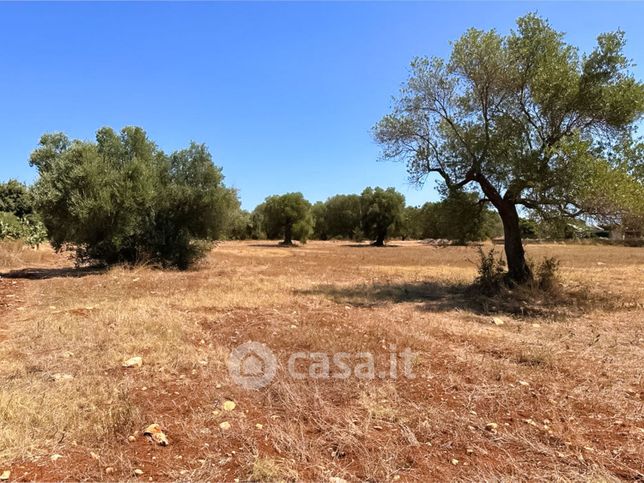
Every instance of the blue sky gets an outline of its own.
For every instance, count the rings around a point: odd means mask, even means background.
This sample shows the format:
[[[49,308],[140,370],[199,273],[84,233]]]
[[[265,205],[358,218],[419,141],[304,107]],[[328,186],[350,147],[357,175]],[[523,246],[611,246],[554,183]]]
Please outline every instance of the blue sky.
[[[623,28],[628,36],[627,54],[637,63],[644,63],[644,3],[591,2],[343,3],[6,3],[0,4],[0,181],[13,177],[31,183],[37,174],[28,165],[28,157],[43,132],[63,131],[73,138],[92,139],[97,128],[108,125],[118,129],[126,125],[141,125],[165,151],[184,147],[192,140],[207,143],[228,184],[239,188],[244,208],[251,209],[269,195],[298,190],[313,202],[337,193],[359,192],[367,185],[394,186],[404,193],[410,205],[438,198],[430,182],[420,191],[408,185],[403,164],[377,162],[379,150],[371,138],[370,127],[389,110],[391,99],[405,78],[410,59],[418,55],[448,55],[450,42],[471,26],[508,32],[517,17],[532,10],[540,13],[584,51],[591,48],[598,32]],[[643,67],[636,67],[637,76],[644,77]]]

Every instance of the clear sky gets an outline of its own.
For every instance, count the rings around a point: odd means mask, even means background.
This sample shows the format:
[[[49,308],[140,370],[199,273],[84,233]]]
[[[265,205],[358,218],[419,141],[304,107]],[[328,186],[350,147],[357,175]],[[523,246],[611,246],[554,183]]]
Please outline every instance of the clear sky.
[[[95,130],[106,125],[119,129],[126,125],[141,125],[165,151],[184,147],[192,140],[207,144],[230,185],[239,189],[244,208],[251,209],[269,195],[299,190],[313,202],[337,193],[360,192],[366,185],[394,186],[404,193],[410,205],[438,198],[430,182],[422,191],[409,186],[403,164],[377,162],[379,150],[371,138],[370,129],[389,110],[391,99],[405,78],[410,59],[418,55],[448,55],[450,42],[471,26],[508,32],[519,15],[535,10],[550,19],[555,28],[567,32],[569,41],[588,51],[599,32],[621,28],[627,32],[627,55],[644,65],[644,2],[446,3],[241,3],[0,3],[0,181],[13,177],[31,183],[36,175],[27,160],[42,133],[62,130],[72,138],[93,139]],[[644,68],[636,67],[638,78],[644,78]]]

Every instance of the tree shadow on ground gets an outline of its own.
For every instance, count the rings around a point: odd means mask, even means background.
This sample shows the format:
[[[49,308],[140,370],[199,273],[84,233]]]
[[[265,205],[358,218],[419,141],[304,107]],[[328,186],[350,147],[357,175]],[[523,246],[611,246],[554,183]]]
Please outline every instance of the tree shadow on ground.
[[[21,269],[0,273],[0,278],[13,279],[28,279],[33,280],[59,278],[75,278],[104,273],[108,268],[95,266],[93,267],[82,267],[78,268],[70,267],[48,268],[29,268]]]
[[[478,315],[504,314],[520,317],[544,317],[554,320],[563,320],[570,316],[578,315],[597,308],[616,310],[621,310],[633,306],[633,300],[609,300],[597,293],[590,293],[586,290],[561,290],[554,292],[545,292],[527,288],[506,289],[493,296],[484,296],[474,284],[433,281],[419,281],[417,282],[403,282],[364,284],[353,286],[346,286],[327,284],[317,286],[311,289],[297,291],[303,295],[322,295],[338,303],[358,307],[380,307],[390,303],[417,303],[417,309],[432,312],[463,310]]]
[[[261,248],[296,248],[302,245],[294,243],[291,245],[286,245],[282,243],[278,242],[273,242],[275,243],[253,243],[246,245],[250,247]]]
[[[391,303],[422,303],[422,309],[429,311],[444,311],[458,309],[472,309],[473,307],[467,296],[467,284],[455,284],[433,281],[425,281],[423,282],[379,283],[354,286],[320,285],[310,289],[297,291],[303,295],[321,295],[329,298],[336,302],[359,307],[376,307]]]
[[[389,243],[384,245],[375,245],[372,243],[350,243],[342,245],[345,247],[358,248],[372,248],[376,249],[381,248],[397,248],[401,246],[399,245]]]

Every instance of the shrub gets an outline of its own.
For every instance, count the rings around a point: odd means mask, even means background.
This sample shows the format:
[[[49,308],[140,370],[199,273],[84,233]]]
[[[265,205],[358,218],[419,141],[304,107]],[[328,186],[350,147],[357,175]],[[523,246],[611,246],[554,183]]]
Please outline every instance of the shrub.
[[[495,256],[495,250],[493,247],[489,252],[485,253],[483,249],[479,246],[478,251],[479,255],[478,274],[475,284],[484,295],[494,295],[503,287],[505,278],[505,263],[502,258]]]
[[[0,212],[0,239],[21,240],[30,246],[37,247],[47,239],[47,232],[45,227],[41,221],[34,215],[28,215],[20,218],[12,213]]]
[[[59,249],[68,244],[75,247],[77,262],[132,263],[143,260],[185,268],[205,253],[207,246],[199,242],[217,239],[226,227],[233,208],[238,206],[237,194],[224,186],[221,170],[213,164],[211,155],[205,146],[193,143],[186,149],[167,155],[152,142],[141,128],[127,126],[118,134],[108,127],[97,131],[96,142],[70,141],[63,133],[43,135],[39,148],[32,153],[31,164],[37,167],[40,176],[33,189],[36,210],[42,217],[54,247]]]
[[[539,289],[545,292],[553,292],[559,285],[559,273],[560,261],[554,257],[545,257],[541,263],[537,265],[533,273],[535,273],[535,283]]]
[[[504,289],[515,288],[515,284],[508,278],[505,268],[505,261],[500,257],[496,257],[494,248],[487,253],[479,246],[478,278],[476,278],[475,285],[479,292],[487,296],[492,296],[497,295],[501,292],[505,293]],[[529,267],[534,276],[532,283],[526,286],[524,292],[543,292],[554,294],[560,283],[559,271],[560,261],[554,257],[546,257],[539,264],[529,259]]]
[[[0,239],[10,239],[15,240],[20,238],[22,233],[22,229],[20,219],[12,213],[6,212],[0,212]]]

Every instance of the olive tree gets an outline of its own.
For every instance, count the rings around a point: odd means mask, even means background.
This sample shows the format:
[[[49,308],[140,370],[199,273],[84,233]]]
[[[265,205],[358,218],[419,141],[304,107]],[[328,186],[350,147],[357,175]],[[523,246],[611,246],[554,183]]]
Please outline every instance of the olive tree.
[[[384,189],[379,187],[374,188],[368,187],[360,194],[362,225],[365,235],[370,237],[376,241],[372,242],[374,246],[383,246],[386,238],[390,230],[398,226],[402,221],[402,217],[405,204],[405,200],[404,196],[393,188]]]
[[[45,223],[53,246],[58,250],[68,245],[75,249],[78,262],[91,261],[108,264],[146,260],[185,268],[194,260],[203,254],[209,240],[215,240],[222,234],[234,209],[239,206],[236,192],[225,187],[221,170],[213,164],[212,157],[205,146],[193,143],[187,148],[167,155],[152,142],[141,128],[127,126],[118,134],[109,128],[101,128],[96,135],[96,142],[73,140],[61,133],[42,135],[39,147],[32,153],[30,163],[38,169],[39,177],[33,189],[35,207]]]
[[[11,179],[6,182],[0,184],[0,212],[13,213],[15,216],[20,218],[30,214],[33,212],[32,200],[29,192],[29,188],[24,184],[14,179]]]
[[[406,162],[412,181],[422,184],[428,175],[435,174],[451,189],[474,184],[484,201],[494,206],[502,219],[510,282],[521,283],[532,279],[522,244],[519,215],[521,209],[533,210],[549,216],[595,216],[622,210],[625,205],[644,205],[641,186],[629,173],[620,156],[619,146],[631,146],[635,133],[635,126],[644,111],[644,86],[630,72],[630,61],[623,55],[624,33],[620,31],[598,35],[595,49],[582,55],[542,18],[530,14],[517,20],[517,29],[504,36],[494,31],[469,30],[453,44],[450,58],[416,58],[411,65],[411,72],[391,110],[374,128],[375,137],[383,149],[383,158]]]
[[[262,210],[266,227],[266,232],[269,238],[273,238],[277,236],[283,236],[282,244],[289,246],[293,244],[293,237],[304,243],[311,234],[313,226],[313,221],[311,213],[311,204],[303,197],[302,193],[296,192],[279,195],[275,195],[267,197],[262,206]]]

